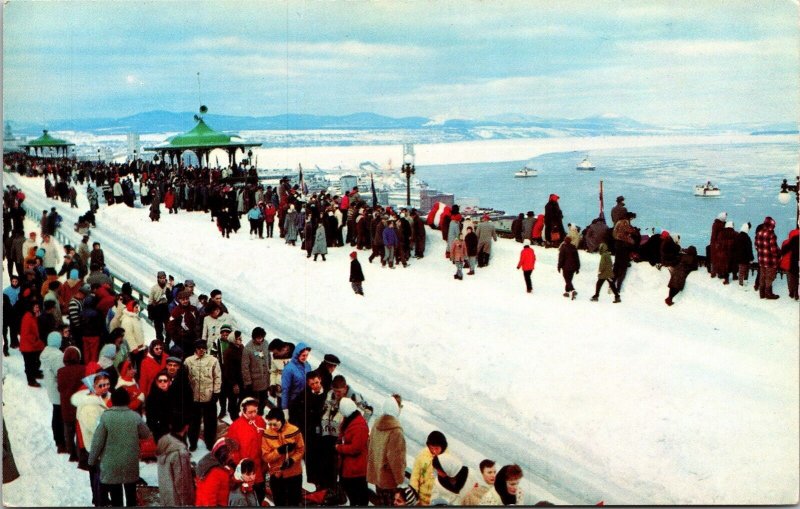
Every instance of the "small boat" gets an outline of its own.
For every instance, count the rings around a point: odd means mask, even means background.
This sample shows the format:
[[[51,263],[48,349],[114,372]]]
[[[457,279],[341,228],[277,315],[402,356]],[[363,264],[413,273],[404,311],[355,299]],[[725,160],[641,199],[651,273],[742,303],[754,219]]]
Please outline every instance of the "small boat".
[[[593,171],[597,168],[588,160],[588,157],[586,157],[576,166],[576,170],[587,171]]]
[[[525,166],[520,170],[514,173],[514,177],[517,178],[534,177],[538,175],[538,170]]]
[[[702,197],[720,197],[721,193],[720,189],[709,181],[705,184],[695,185],[694,188],[694,195]]]

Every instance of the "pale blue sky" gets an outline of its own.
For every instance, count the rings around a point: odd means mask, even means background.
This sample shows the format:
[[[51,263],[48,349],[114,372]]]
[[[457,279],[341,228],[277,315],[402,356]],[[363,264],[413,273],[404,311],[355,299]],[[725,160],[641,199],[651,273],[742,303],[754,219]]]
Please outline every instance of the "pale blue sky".
[[[366,111],[397,117],[417,115],[435,118],[480,118],[507,113],[574,118],[612,113],[662,125],[750,122],[797,121],[799,112],[798,4],[793,0],[659,1],[397,1],[326,0],[246,1],[149,1],[69,2],[10,0],[3,12],[3,102],[5,119],[43,122],[54,119],[128,115],[148,110],[193,111],[198,107],[197,72],[201,72],[202,100],[213,113],[243,115],[298,113],[337,115]]]

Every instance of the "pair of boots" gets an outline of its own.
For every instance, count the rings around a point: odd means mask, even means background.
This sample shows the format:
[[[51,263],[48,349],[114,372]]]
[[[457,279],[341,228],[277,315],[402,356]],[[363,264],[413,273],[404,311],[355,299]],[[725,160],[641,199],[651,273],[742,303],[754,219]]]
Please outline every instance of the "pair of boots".
[[[313,261],[317,262],[317,257],[320,256],[322,256],[322,261],[326,261],[325,255],[323,254],[314,254]]]
[[[573,290],[574,291],[569,292],[565,292],[564,291],[563,296],[567,298],[571,297],[571,300],[575,300],[577,293],[577,292]]]
[[[759,295],[761,299],[765,299],[772,300],[778,299],[780,296],[774,294],[772,290],[772,286],[771,285],[766,288],[767,289],[761,288],[759,288]]]
[[[599,296],[596,294],[592,296],[590,300],[594,302],[596,302],[599,300]],[[621,299],[619,295],[616,295],[614,300],[613,303],[620,303],[621,301]]]

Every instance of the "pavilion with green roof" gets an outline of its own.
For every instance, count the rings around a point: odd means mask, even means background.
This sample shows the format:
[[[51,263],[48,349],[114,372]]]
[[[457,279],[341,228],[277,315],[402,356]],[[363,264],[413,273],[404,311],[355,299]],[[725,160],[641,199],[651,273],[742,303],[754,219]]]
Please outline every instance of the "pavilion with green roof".
[[[46,155],[46,149],[50,149],[55,152],[55,156],[62,155],[66,158],[70,146],[74,146],[75,144],[64,140],[55,138],[50,135],[47,130],[43,130],[43,135],[26,143],[22,143],[18,146],[27,153],[33,152],[33,155],[40,156]]]
[[[259,147],[262,143],[253,143],[247,142],[237,135],[231,135],[216,131],[206,124],[202,117],[195,115],[196,126],[188,132],[168,138],[165,142],[158,145],[149,147],[142,147],[146,151],[157,152],[165,162],[168,155],[173,164],[179,160],[183,152],[189,150],[195,154],[201,167],[205,157],[205,166],[208,166],[208,157],[211,151],[220,149],[227,152],[232,164],[235,160],[236,151],[241,150],[245,154],[250,147]],[[205,113],[207,109],[201,106],[201,113]]]

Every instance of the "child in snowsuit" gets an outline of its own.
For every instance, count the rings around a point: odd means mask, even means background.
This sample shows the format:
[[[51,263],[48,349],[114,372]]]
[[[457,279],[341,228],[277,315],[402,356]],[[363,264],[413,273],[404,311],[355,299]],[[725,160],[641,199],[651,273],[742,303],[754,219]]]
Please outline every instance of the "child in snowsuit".
[[[611,255],[607,246],[604,242],[599,245],[598,251],[600,254],[600,262],[598,272],[598,277],[595,294],[591,297],[591,301],[598,301],[599,292],[604,282],[607,280],[611,289],[615,296],[614,303],[619,303],[621,300],[616,286]]]

